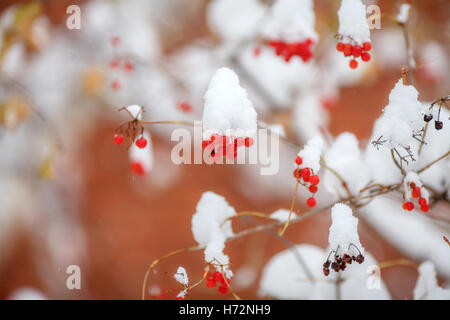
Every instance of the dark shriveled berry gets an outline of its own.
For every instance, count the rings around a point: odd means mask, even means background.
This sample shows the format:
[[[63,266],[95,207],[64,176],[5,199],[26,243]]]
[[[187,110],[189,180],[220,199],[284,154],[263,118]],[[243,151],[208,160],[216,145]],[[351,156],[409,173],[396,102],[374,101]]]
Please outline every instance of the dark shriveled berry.
[[[360,264],[364,262],[364,260],[365,260],[363,255],[359,254],[356,258],[356,262],[358,262]]]
[[[431,121],[433,119],[433,115],[431,114],[425,114],[424,117],[424,121],[427,122]]]
[[[328,259],[323,265],[324,268],[329,268],[330,264],[330,262]]]
[[[441,130],[443,127],[443,123],[444,122],[435,120],[435,129],[437,130]]]
[[[337,262],[333,262],[331,265],[331,267],[334,271],[338,272],[339,270],[339,266]]]
[[[347,254],[344,254],[342,259],[343,261],[343,262],[347,263],[352,260],[351,256]]]
[[[323,268],[323,274],[326,276],[328,276],[330,272],[331,271],[327,268]]]

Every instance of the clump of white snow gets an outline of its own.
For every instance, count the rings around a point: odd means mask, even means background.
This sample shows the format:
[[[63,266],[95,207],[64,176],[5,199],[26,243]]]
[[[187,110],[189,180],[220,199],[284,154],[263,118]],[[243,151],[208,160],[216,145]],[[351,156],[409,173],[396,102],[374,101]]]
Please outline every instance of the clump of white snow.
[[[399,12],[396,17],[398,22],[404,24],[407,22],[409,15],[410,8],[411,8],[410,4],[406,3],[400,5]]]
[[[270,217],[271,218],[284,223],[285,222],[287,222],[289,215],[289,210],[283,209],[279,209],[271,214]],[[296,215],[293,211],[291,214],[291,219],[293,219],[297,216]]]
[[[309,38],[317,43],[318,35],[314,29],[315,19],[313,4],[313,0],[304,0],[300,1],[296,0],[277,0],[272,7],[269,16],[263,29],[263,33],[267,38],[272,39],[283,40],[287,42],[301,42],[308,38]]]
[[[450,289],[444,289],[438,286],[436,270],[432,262],[427,261],[422,263],[419,267],[419,276],[416,285],[414,289],[414,300],[450,300]]]
[[[188,286],[189,281],[187,273],[184,267],[179,266],[176,273],[174,275],[175,280],[177,281],[186,287],[187,286]]]
[[[389,96],[389,103],[383,110],[383,114],[376,122],[374,128],[374,134],[378,137],[382,135],[383,139],[388,141],[383,145],[393,148],[399,147],[408,148],[413,140],[413,134],[418,133],[424,125],[421,116],[422,105],[418,100],[418,93],[414,86],[403,84],[402,79],[400,79],[391,92]]]
[[[231,271],[228,269],[229,257],[223,253],[226,239],[233,235],[231,221],[226,221],[227,219],[236,215],[235,209],[229,205],[225,198],[209,191],[202,194],[202,196],[196,207],[196,212],[192,218],[192,231],[195,241],[202,246],[206,246],[204,253],[206,262],[211,263],[215,265],[219,264],[223,266],[225,274],[229,277],[232,275]],[[221,271],[221,268],[217,268]]]
[[[330,249],[336,251],[336,254],[341,256],[346,253],[352,256],[357,256],[360,252],[363,253],[364,249],[360,242],[357,228],[358,224],[358,219],[353,215],[352,210],[349,206],[341,203],[337,203],[332,208],[332,223],[329,229],[329,245]]]
[[[338,136],[330,148],[325,155],[325,159],[327,166],[334,169],[345,181],[350,192],[354,195],[358,194],[361,189],[370,181],[370,172],[362,157],[361,152],[358,145],[358,141],[354,134],[348,132],[344,132]],[[325,187],[329,192],[336,194],[339,196],[348,196],[341,182],[332,171],[326,170],[323,179]]]
[[[257,114],[252,104],[248,98],[247,93],[239,84],[239,80],[236,74],[230,68],[220,68],[216,72],[211,80],[207,91],[205,95],[205,102],[203,116],[203,138],[208,141],[213,134],[219,134],[225,136],[242,136],[242,132],[245,132],[246,136],[255,136],[257,128]]]
[[[339,33],[343,38],[343,42],[349,42],[352,40],[359,44],[370,41],[370,32],[366,16],[366,8],[364,4],[359,0],[342,0],[340,8],[338,11],[339,25]]]
[[[315,136],[308,141],[302,150],[300,150],[298,154],[302,159],[303,161],[299,168],[311,168],[316,175],[320,169],[320,159],[323,146],[324,143],[322,138],[319,136]]]

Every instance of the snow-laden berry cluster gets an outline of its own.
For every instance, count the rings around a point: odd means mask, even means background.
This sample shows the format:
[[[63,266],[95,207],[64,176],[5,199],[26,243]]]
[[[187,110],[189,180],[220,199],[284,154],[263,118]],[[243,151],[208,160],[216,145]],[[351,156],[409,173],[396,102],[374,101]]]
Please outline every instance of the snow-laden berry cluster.
[[[320,179],[317,173],[320,169],[320,164],[321,154],[323,146],[323,141],[320,136],[316,136],[308,141],[302,150],[300,150],[295,160],[296,168],[293,174],[297,181],[307,188],[313,195],[308,198],[306,204],[310,207],[314,207],[316,204],[316,198],[315,200],[314,195],[318,190],[318,186]]]
[[[402,206],[404,210],[413,211],[414,207],[413,199],[417,199],[417,203],[418,203],[422,212],[428,212],[429,208],[429,193],[423,185],[417,173],[410,171],[405,177],[403,182],[404,194],[404,202]]]
[[[390,148],[401,148],[408,149],[416,133],[420,132],[423,126],[421,119],[422,104],[418,100],[418,93],[414,86],[404,84],[401,78],[396,84],[389,96],[389,103],[383,110],[383,114],[376,122],[374,126],[374,131],[377,136],[382,136],[382,141],[386,140],[385,145]]]
[[[228,219],[236,215],[235,209],[228,204],[224,197],[209,191],[202,194],[202,196],[196,207],[196,212],[192,217],[192,231],[195,241],[201,246],[205,246],[204,254],[206,263],[215,267],[218,271],[223,272],[228,279],[233,275],[229,267],[229,257],[223,253],[225,246],[225,241],[233,235],[231,223]]]
[[[209,288],[215,288],[219,282],[218,292],[222,294],[226,294],[228,291],[228,287],[230,283],[230,278],[226,277],[223,276],[222,272],[218,271],[213,272],[205,270],[204,272],[204,276],[206,280],[206,287]]]
[[[233,158],[237,157],[237,148],[241,146],[250,147],[253,143],[253,138],[256,134],[257,126],[257,114],[252,104],[247,96],[247,92],[240,86],[238,77],[231,69],[225,68],[220,68],[214,75],[211,80],[207,91],[205,95],[205,104],[203,114],[203,148],[207,149],[214,161],[219,161],[222,157]]]
[[[263,31],[264,36],[268,41],[268,45],[274,48],[276,55],[281,56],[289,63],[292,57],[297,56],[301,58],[303,62],[309,61],[313,56],[313,47],[318,39],[318,35],[314,29],[315,17],[312,0],[304,0],[300,1],[294,0],[277,0],[271,9],[270,15]]]
[[[340,8],[338,12],[339,24],[339,36],[340,40],[336,47],[337,51],[342,52],[345,57],[352,57],[348,65],[353,69],[359,67],[356,58],[361,58],[362,61],[367,62],[372,58],[368,52],[372,48],[370,40],[370,32],[366,17],[366,9],[364,4],[359,0],[342,0]]]
[[[344,271],[347,265],[355,261],[360,264],[364,261],[364,257],[362,254],[364,250],[360,242],[357,229],[358,223],[358,219],[354,217],[351,208],[347,205],[340,203],[336,203],[332,209],[332,223],[329,230],[329,241],[330,253],[327,259],[323,265],[323,274],[328,277],[330,265],[335,272]],[[334,261],[330,260],[331,255]]]

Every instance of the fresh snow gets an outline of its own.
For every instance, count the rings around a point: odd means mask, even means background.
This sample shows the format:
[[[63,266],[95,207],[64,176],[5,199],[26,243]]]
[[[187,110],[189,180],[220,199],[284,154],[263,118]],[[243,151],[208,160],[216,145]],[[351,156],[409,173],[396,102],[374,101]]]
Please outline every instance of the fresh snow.
[[[299,168],[311,168],[316,175],[320,169],[320,159],[323,146],[324,143],[322,138],[319,136],[315,136],[308,141],[302,150],[300,150],[298,154],[302,159],[303,161]]]
[[[365,42],[370,42],[370,32],[366,16],[366,8],[364,4],[359,0],[342,0],[340,8],[338,11],[339,25],[339,34],[343,37],[343,41],[347,43],[351,40],[355,41],[357,44],[361,44]]]

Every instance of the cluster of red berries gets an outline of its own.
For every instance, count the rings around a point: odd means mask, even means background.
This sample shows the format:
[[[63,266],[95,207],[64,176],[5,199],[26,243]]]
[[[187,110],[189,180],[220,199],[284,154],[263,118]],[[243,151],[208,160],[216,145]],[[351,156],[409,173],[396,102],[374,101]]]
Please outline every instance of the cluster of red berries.
[[[358,62],[356,58],[360,57],[362,61],[367,62],[371,59],[371,55],[367,52],[370,51],[372,47],[370,42],[364,42],[362,46],[357,45],[353,45],[349,43],[338,42],[336,46],[337,51],[338,51],[343,53],[345,57],[352,57],[354,58],[350,60],[349,64],[350,68],[355,69],[358,67]]]
[[[293,42],[289,43],[281,40],[272,40],[268,42],[268,45],[274,48],[276,56],[283,56],[285,61],[289,62],[293,56],[298,56],[305,62],[309,61],[313,57],[312,50],[313,41],[311,38],[307,38],[307,39],[301,42]]]
[[[347,264],[351,264],[353,260],[354,261],[360,264],[364,262],[365,258],[364,257],[360,252],[357,256],[351,256],[348,254],[343,254],[342,258],[337,255],[335,255],[335,261],[331,262],[328,258],[327,260],[323,265],[323,272],[325,276],[328,276],[330,272],[330,268],[336,272],[343,271],[346,269]]]
[[[218,292],[222,294],[226,294],[228,291],[228,284],[230,283],[230,279],[223,276],[221,272],[217,271],[216,270],[213,274],[209,271],[206,272],[205,278],[206,280],[206,286],[209,288],[215,288],[218,282],[220,285],[218,289]]]
[[[315,200],[314,195],[318,190],[318,186],[320,179],[318,175],[312,174],[313,170],[310,168],[301,168],[297,167],[294,171],[293,175],[296,179],[300,180],[300,183],[308,189],[313,195],[312,196],[307,199],[306,203],[308,207],[314,207],[316,204],[316,198]],[[303,159],[298,155],[295,160],[295,162],[299,167],[303,163]]]
[[[210,140],[206,140],[202,141],[202,148],[207,150],[214,162],[218,162],[222,157],[226,157],[229,159],[235,159],[237,156],[237,148],[243,146],[247,147],[251,147],[254,142],[253,138],[249,137],[238,137],[234,138],[231,142],[229,137],[216,134],[211,136]]]
[[[134,65],[131,61],[126,61],[122,63],[118,60],[115,59],[111,61],[109,65],[111,69],[118,69],[121,67],[126,72],[132,72],[134,69]],[[111,82],[111,88],[116,91],[120,90],[122,86],[121,82],[117,79],[116,79]],[[116,47],[120,45],[121,39],[116,36],[111,38],[111,46]]]
[[[135,145],[140,148],[142,149],[146,147],[148,142],[147,143],[147,139],[142,136],[140,138],[135,141]],[[119,145],[123,143],[124,142],[124,138],[122,134],[115,134],[113,138],[114,143],[117,145]]]
[[[410,182],[409,186],[411,190],[411,197],[417,199],[418,199],[418,203],[420,207],[420,210],[424,212],[428,212],[429,210],[429,205],[424,197],[421,197],[421,188],[417,186],[414,182]],[[402,208],[405,210],[412,211],[414,208],[414,203],[411,201],[407,201],[403,203]]]

